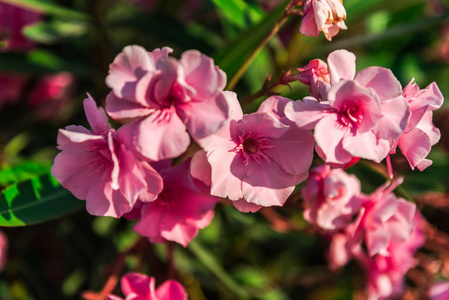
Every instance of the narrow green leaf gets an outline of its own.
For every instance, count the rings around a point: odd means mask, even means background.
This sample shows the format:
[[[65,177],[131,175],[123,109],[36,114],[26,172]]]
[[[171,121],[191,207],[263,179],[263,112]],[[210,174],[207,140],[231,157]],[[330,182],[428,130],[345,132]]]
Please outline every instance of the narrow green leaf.
[[[273,27],[283,11],[284,11],[286,4],[279,6],[268,14],[262,21],[244,31],[238,36],[224,47],[217,53],[213,57],[217,65],[226,72],[228,78],[232,78],[239,68],[256,48],[259,44],[268,34]]]
[[[0,195],[0,226],[24,226],[47,221],[67,214],[79,209],[86,204],[75,197],[67,190],[60,185],[53,176],[47,174],[42,176],[33,178],[29,180],[7,187]]]
[[[211,0],[215,4],[219,11],[225,18],[228,22],[240,28],[245,28],[254,23],[258,21],[263,17],[263,13],[261,9],[256,6],[252,6],[248,3],[242,0]]]
[[[42,0],[0,0],[0,2],[8,3],[14,5],[36,11],[45,14],[57,16],[66,19],[73,19],[86,20],[88,19],[88,15],[78,11],[71,9],[65,7],[60,5],[53,2]]]
[[[84,35],[87,31],[87,23],[83,22],[70,22],[58,20],[54,20],[50,22],[41,22],[25,27],[23,31],[24,35],[28,37],[28,38],[37,42],[49,44],[53,43],[62,39],[77,36]]]
[[[216,260],[211,253],[210,253],[203,247],[194,240],[189,243],[188,248],[210,272],[216,276],[228,289],[236,295],[238,299],[249,299],[248,292],[237,284],[226,272],[219,264]]]

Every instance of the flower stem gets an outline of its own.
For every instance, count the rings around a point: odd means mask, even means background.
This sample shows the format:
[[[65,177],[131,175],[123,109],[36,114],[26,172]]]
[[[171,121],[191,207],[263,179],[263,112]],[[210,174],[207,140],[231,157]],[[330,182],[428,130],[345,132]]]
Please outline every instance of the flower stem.
[[[303,1],[292,0],[286,7],[283,13],[276,23],[272,29],[253,51],[250,55],[240,67],[233,77],[231,79],[228,84],[226,88],[228,90],[232,90],[238,82],[250,65],[266,44],[270,41],[273,36],[275,36],[286,22],[288,18],[292,13],[297,5],[299,5]]]

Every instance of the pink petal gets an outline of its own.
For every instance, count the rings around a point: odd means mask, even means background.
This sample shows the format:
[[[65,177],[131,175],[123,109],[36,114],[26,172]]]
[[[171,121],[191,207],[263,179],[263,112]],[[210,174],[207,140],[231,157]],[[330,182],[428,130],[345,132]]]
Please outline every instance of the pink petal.
[[[323,118],[319,121],[315,127],[314,137],[317,144],[322,152],[325,156],[325,162],[330,163],[344,164],[350,161],[352,157],[347,150],[342,147],[342,142],[347,135],[347,129],[341,126],[337,118],[337,114],[331,114]]]
[[[271,114],[263,113],[252,113],[243,115],[242,122],[237,124],[238,129],[242,132],[247,132],[258,133],[263,136],[268,137],[274,139],[278,138],[288,131],[289,126],[283,124]]]
[[[142,76],[148,72],[155,72],[155,66],[148,53],[143,47],[134,45],[125,47],[121,53],[115,58],[113,63],[109,66],[109,74],[106,78],[106,85],[113,89],[115,95],[119,98],[124,98],[132,101],[135,97],[135,84]]]
[[[107,182],[106,179],[99,177],[101,178],[97,178],[98,182],[91,184],[86,197],[86,208],[89,213],[93,215],[100,216],[108,216],[117,218],[128,212],[132,209],[132,206],[126,198],[125,198],[120,191],[113,190],[110,183]]]
[[[285,115],[284,111],[287,104],[288,103],[293,101],[290,99],[278,96],[271,96],[261,103],[257,111],[258,112],[264,112],[273,114],[276,118],[280,119],[284,117],[285,117]]]
[[[249,164],[247,172],[242,181],[242,185],[243,197],[247,202],[263,206],[282,206],[293,191],[296,184],[298,183],[295,176],[287,173],[274,163],[267,162],[262,164],[254,163]]]
[[[191,165],[190,170],[192,177],[196,178],[204,183],[209,186],[211,185],[211,174],[212,170],[207,158],[206,152],[203,150],[199,150],[193,157],[191,161]]]
[[[188,299],[187,294],[183,286],[176,281],[172,280],[168,280],[158,287],[156,291],[156,297],[161,300],[186,300]]]
[[[430,152],[431,148],[430,140],[427,134],[418,128],[415,128],[407,133],[402,135],[399,139],[398,145],[404,155],[407,159],[409,163],[412,170],[421,162],[425,159]]]
[[[88,97],[83,102],[85,113],[88,121],[94,133],[101,134],[111,129],[110,123],[109,125],[108,120],[105,112],[103,108],[97,106],[94,99],[87,93]]]
[[[179,62],[184,67],[185,73],[185,79],[186,83],[195,88],[196,92],[195,99],[206,99],[214,97],[220,91],[222,91],[226,84],[226,75],[224,72],[214,65],[214,60],[195,50],[189,50],[182,54]]]
[[[139,195],[139,200],[143,202],[148,202],[152,201],[156,199],[158,194],[162,191],[163,187],[163,182],[159,174],[149,163],[145,162],[140,162],[140,167],[142,170],[146,184],[146,190],[143,190]]]
[[[299,30],[300,33],[307,36],[311,36],[315,37],[319,35],[320,30],[317,27],[315,19],[315,15],[313,10],[310,5],[310,9],[306,10],[302,19],[302,21]]]
[[[392,140],[398,138],[403,132],[407,126],[410,115],[410,111],[407,100],[402,96],[400,96],[395,98],[387,100],[382,103],[382,111],[384,115],[376,125],[374,131],[377,137],[383,139]]]
[[[390,143],[386,140],[379,140],[373,132],[370,131],[365,133],[358,133],[355,135],[350,134],[346,135],[342,142],[343,148],[354,157],[359,157],[375,161],[375,162],[379,163],[386,157],[389,152],[391,148]]]
[[[357,73],[355,80],[356,81],[363,86],[373,88],[376,92],[382,102],[389,99],[395,98],[402,95],[402,88],[400,83],[394,75],[390,69],[379,67],[369,67]]]
[[[177,111],[186,125],[187,128],[194,139],[202,138],[216,131],[228,118],[228,108],[226,100],[220,93],[216,97],[202,101],[197,101],[193,100],[183,105],[177,106]]]
[[[134,137],[134,145],[137,151],[149,159],[156,161],[168,158],[177,157],[186,150],[190,143],[190,139],[184,124],[173,109],[169,109],[156,112],[143,120],[136,121],[136,132],[133,133]]]
[[[264,153],[269,157],[283,170],[288,173],[297,175],[302,174],[307,174],[312,162],[314,146],[314,140],[312,132],[298,129],[295,125],[292,125],[290,129],[283,135],[280,138],[271,140],[272,145],[275,145],[276,147],[264,150]],[[298,157],[298,152],[302,154]]]
[[[259,209],[263,207],[263,206],[252,203],[247,202],[244,198],[235,201],[232,201],[232,204],[240,211],[246,213],[250,212],[254,213],[258,211]]]
[[[285,114],[288,119],[296,123],[297,126],[303,129],[314,129],[318,121],[327,116],[332,112],[330,107],[327,103],[319,102],[313,97],[307,97],[302,100],[292,101],[286,104],[285,109]]]
[[[133,293],[139,295],[143,297],[150,295],[150,290],[154,290],[155,285],[155,281],[153,277],[149,278],[145,275],[137,273],[128,273],[122,277],[121,281],[121,285],[122,291],[126,296]]]
[[[354,54],[346,50],[342,49],[340,50],[336,50],[329,54],[328,59],[327,57],[329,71],[330,75],[331,85],[338,83],[342,79],[350,80],[354,79],[356,72],[356,63],[355,65],[356,58]]]
[[[236,200],[243,198],[241,178],[243,178],[247,172],[247,168],[244,164],[242,159],[238,157],[233,152],[229,152],[232,148],[216,149],[208,152],[208,161],[212,167],[211,190],[211,195],[222,197],[227,197],[231,200]]]
[[[133,102],[129,101],[119,98],[111,91],[106,97],[106,108],[108,115],[115,119],[121,119],[141,117],[146,116],[154,112],[154,109],[147,107],[143,106],[137,102]]]

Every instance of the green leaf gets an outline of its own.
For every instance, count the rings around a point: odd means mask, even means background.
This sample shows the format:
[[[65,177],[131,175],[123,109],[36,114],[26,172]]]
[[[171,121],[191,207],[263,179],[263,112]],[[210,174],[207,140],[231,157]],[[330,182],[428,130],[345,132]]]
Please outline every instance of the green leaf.
[[[1,1],[7,3],[45,14],[57,16],[66,19],[73,19],[86,20],[88,19],[88,15],[78,11],[64,7],[53,2],[42,0],[3,0]]]
[[[83,22],[75,21],[77,22],[71,22],[59,20],[54,20],[50,22],[39,22],[29,26],[26,26],[23,31],[24,35],[30,39],[41,43],[50,44],[54,43],[59,40],[66,38],[83,35],[87,32],[87,23]]]
[[[67,214],[79,209],[86,204],[79,200],[71,194],[71,192],[61,186],[52,175],[47,174],[42,176],[33,178],[29,180],[10,186],[3,190],[0,196],[0,226],[24,226],[47,221]]]
[[[245,28],[254,23],[260,20],[263,16],[263,12],[258,6],[254,6],[242,0],[211,0],[217,7],[219,11],[229,23],[233,24],[240,28]]]
[[[0,185],[5,186],[27,180],[49,172],[51,165],[48,165],[31,161],[26,161],[19,164],[9,167],[3,168],[0,172]]]
[[[278,20],[285,8],[285,5],[280,5],[269,13],[262,21],[244,31],[238,36],[224,47],[217,53],[213,57],[217,65],[226,72],[228,78],[232,78],[239,68],[256,48],[259,45],[272,29],[276,22]]]

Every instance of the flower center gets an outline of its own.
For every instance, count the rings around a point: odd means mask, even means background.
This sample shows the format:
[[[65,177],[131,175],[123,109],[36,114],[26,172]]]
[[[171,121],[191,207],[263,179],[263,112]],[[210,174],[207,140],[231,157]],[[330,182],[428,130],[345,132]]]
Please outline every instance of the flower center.
[[[249,164],[250,159],[252,159],[259,164],[261,164],[263,160],[270,162],[270,158],[265,154],[263,150],[268,149],[275,147],[275,145],[271,145],[270,138],[257,135],[253,133],[246,133],[248,134],[243,134],[239,136],[239,142],[237,146],[230,150],[230,151],[243,154],[244,162],[245,166]]]
[[[352,129],[356,130],[362,121],[363,119],[363,111],[359,106],[355,105],[351,105],[346,107],[340,112],[341,115],[340,120],[343,125]]]

